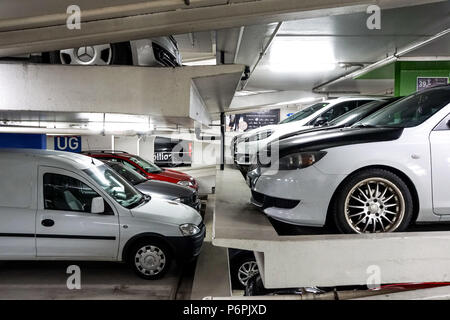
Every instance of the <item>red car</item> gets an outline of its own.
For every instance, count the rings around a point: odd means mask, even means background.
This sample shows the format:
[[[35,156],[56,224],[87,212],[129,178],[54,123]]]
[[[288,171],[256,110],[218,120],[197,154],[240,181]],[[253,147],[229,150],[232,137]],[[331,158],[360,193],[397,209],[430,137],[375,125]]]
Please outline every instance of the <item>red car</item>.
[[[131,168],[138,172],[148,179],[164,181],[169,182],[188,187],[198,190],[198,182],[191,176],[181,172],[173,170],[160,168],[150,161],[145,160],[138,156],[122,151],[94,150],[81,152],[83,154],[95,158],[111,161],[116,161],[122,163],[122,164]]]

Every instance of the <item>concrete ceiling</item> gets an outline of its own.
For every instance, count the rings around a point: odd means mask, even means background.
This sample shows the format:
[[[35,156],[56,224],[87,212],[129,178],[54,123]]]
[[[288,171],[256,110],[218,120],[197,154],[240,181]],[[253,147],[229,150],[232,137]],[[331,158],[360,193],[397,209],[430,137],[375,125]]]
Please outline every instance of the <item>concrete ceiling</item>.
[[[364,12],[369,4],[376,4],[383,8],[402,7],[422,3],[435,2],[439,0],[328,0],[303,1],[281,0],[190,0],[188,5],[183,0],[163,0],[153,1],[129,0],[99,1],[81,0],[76,3],[81,8],[81,22],[80,29],[68,29],[66,23],[68,6],[74,3],[70,0],[42,0],[24,5],[23,1],[11,0],[0,1],[0,55],[18,55],[22,54],[113,42],[125,41],[172,34],[180,34],[199,31],[207,31],[234,27],[283,21],[354,12]]]
[[[394,53],[398,50],[407,45],[434,35],[450,26],[450,1],[445,2],[386,10],[381,11],[381,30],[369,30],[366,26],[367,13],[359,13],[338,15],[284,22],[270,49],[256,69],[249,82],[246,89],[256,91],[272,89],[281,91],[304,90],[309,91],[316,86],[347,73],[358,68],[343,68],[339,66],[339,62],[370,64]],[[393,88],[393,80],[389,81],[361,81],[357,84],[349,80],[341,89],[356,92],[379,94],[385,93]],[[409,56],[450,56],[450,45],[449,36],[409,54]]]

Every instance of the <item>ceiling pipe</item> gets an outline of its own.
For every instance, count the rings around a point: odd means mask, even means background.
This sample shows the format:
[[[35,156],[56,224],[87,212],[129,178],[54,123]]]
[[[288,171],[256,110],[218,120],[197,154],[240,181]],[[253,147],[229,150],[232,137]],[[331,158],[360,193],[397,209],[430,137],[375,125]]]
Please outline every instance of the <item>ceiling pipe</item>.
[[[233,63],[236,64],[238,55],[240,50],[242,39],[245,28],[246,27],[242,26],[239,31],[238,40],[236,46],[235,54],[234,56]]]
[[[385,58],[367,66],[341,76],[323,83],[313,88],[312,91],[315,93],[326,93],[331,91],[320,90],[322,87],[327,86],[349,79],[353,79],[359,76],[379,68],[396,61],[402,56],[406,54],[416,50],[450,33],[450,28],[446,29],[422,41],[416,42],[412,44],[407,46],[403,49]]]
[[[263,49],[260,53],[258,59],[253,67],[250,72],[248,77],[243,84],[241,88],[241,90],[245,90],[246,87],[251,76],[256,68],[271,46],[281,27],[283,22],[279,22],[275,28],[274,32],[273,32],[268,41]]]

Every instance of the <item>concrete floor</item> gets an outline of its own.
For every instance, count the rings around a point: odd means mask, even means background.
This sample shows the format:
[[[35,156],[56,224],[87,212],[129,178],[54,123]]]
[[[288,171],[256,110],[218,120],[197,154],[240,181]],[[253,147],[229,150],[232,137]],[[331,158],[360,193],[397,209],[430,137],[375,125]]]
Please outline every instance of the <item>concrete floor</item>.
[[[86,299],[174,299],[180,279],[181,269],[174,265],[165,277],[159,280],[149,281],[139,278],[126,264],[103,262],[14,262],[4,262],[0,267],[0,299]],[[66,284],[70,274],[65,273],[69,265],[76,265],[80,267],[81,273],[81,289],[69,290]]]

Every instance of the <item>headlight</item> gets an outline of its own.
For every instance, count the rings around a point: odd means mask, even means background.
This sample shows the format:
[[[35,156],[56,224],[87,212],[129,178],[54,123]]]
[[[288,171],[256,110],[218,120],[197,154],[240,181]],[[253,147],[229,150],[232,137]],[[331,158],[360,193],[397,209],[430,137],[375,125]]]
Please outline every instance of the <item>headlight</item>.
[[[189,181],[184,180],[177,182],[177,184],[183,186],[188,187],[192,185],[193,184]]]
[[[326,152],[322,151],[316,152],[306,152],[294,153],[283,157],[279,159],[278,164],[278,170],[291,170],[305,168],[310,166],[318,161],[325,156]]]
[[[264,130],[266,131],[262,131],[253,136],[252,136],[248,139],[252,141],[257,141],[265,139],[269,137],[273,134],[274,131],[272,130]]]
[[[179,226],[180,230],[184,237],[185,236],[192,236],[197,234],[201,231],[200,230],[196,225],[187,223],[189,224],[184,224]]]

